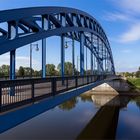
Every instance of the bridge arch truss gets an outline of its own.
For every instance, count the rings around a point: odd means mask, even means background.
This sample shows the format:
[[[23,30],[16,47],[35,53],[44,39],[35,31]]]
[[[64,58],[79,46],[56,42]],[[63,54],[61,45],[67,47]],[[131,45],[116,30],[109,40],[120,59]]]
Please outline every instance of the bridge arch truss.
[[[76,9],[63,7],[37,7],[33,8],[26,8],[10,10],[0,11],[0,55],[5,53],[10,52],[10,76],[13,80],[15,76],[15,53],[17,49],[23,46],[42,39],[42,77],[46,77],[46,38],[53,36],[61,36],[61,73],[64,77],[64,71],[65,53],[64,55],[65,38],[69,38],[76,41],[80,42],[80,74],[83,75],[84,73],[84,46],[90,50],[91,54],[91,70],[92,74],[94,73],[93,68],[94,67],[93,62],[93,55],[94,55],[98,64],[98,72],[105,74],[115,74],[114,62],[110,45],[104,30],[95,18],[88,14],[82,11]],[[73,66],[75,65],[73,59]]]

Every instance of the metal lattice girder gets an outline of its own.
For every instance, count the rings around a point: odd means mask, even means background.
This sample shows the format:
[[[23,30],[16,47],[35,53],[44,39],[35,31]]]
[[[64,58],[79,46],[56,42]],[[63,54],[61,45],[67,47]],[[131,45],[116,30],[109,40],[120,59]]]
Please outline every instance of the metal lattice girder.
[[[7,23],[8,27],[9,25],[13,28],[8,28],[7,30],[3,27],[0,26],[0,55],[10,51],[15,50],[18,48],[36,41],[44,39],[51,36],[59,36],[64,35],[74,39],[80,42],[80,33],[83,32],[85,40],[84,41],[84,45],[88,47],[94,54],[95,55],[102,70],[103,72],[103,69],[101,65],[101,61],[99,57],[99,51],[97,50],[95,51],[96,47],[93,45],[91,45],[91,36],[87,36],[86,33],[92,34],[99,38],[106,48],[111,65],[111,72],[115,74],[115,71],[112,53],[109,42],[105,33],[103,29],[96,19],[87,13],[76,9],[63,7],[37,7],[33,8],[26,8],[0,11],[0,24],[2,23]],[[43,28],[42,23],[43,22],[42,18],[45,18],[45,23],[48,28]],[[11,32],[15,34],[10,39]],[[13,30],[14,28],[15,32],[11,31],[11,29]],[[41,24],[38,23],[41,22]],[[21,32],[22,29],[22,34]],[[103,60],[103,55],[102,58]]]

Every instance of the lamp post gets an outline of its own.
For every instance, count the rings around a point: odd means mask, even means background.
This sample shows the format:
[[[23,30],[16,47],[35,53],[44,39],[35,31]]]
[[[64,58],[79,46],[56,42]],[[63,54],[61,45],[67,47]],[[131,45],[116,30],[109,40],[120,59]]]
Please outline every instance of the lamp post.
[[[68,43],[72,43],[72,65],[73,67],[72,74],[75,75],[75,57],[74,44],[74,39],[71,40],[73,41],[66,41],[65,44],[66,42],[65,46],[66,50],[69,46],[68,47]]]
[[[36,46],[36,49],[34,50],[39,51],[38,44],[38,43],[35,44],[30,44],[30,78],[32,78],[32,54],[33,46]]]

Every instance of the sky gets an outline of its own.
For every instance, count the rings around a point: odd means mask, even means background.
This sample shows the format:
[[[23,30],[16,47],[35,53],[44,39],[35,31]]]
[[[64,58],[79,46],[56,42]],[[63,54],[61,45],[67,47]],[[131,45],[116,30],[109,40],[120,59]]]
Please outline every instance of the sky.
[[[139,61],[140,59],[140,30],[140,0],[86,0],[88,1],[82,0],[0,0],[0,10],[4,10],[18,8],[28,7],[47,6],[60,6],[76,8],[84,11],[88,13],[97,19],[104,29],[108,37],[111,46],[115,64],[116,72],[122,72],[127,71],[132,72],[137,70],[140,65]],[[56,66],[60,61],[60,37],[51,37],[47,39],[47,57],[46,59],[47,63],[54,63]],[[16,57],[17,60],[16,65],[17,69],[20,65],[25,66],[29,66],[29,45],[28,45],[16,50]],[[39,51],[37,52],[33,48],[33,69],[41,69],[41,47],[39,47]],[[9,64],[9,54],[5,54],[0,56],[0,65],[4,64]],[[66,51],[66,60],[71,62],[71,48],[69,47]],[[76,50],[75,59],[78,60],[79,54],[79,43],[75,42]],[[41,40],[35,43],[41,44]],[[88,62],[88,68],[89,66],[89,61]],[[89,55],[87,59],[89,60]]]

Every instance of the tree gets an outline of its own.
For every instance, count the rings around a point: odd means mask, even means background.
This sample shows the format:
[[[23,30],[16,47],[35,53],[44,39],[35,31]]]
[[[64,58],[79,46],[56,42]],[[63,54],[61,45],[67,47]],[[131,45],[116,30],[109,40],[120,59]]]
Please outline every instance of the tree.
[[[31,72],[31,68],[29,67],[24,67],[25,75],[26,76],[30,76]],[[33,75],[34,71],[32,68],[32,73]]]
[[[139,66],[138,71],[136,71],[135,76],[138,78],[140,78],[140,68]]]
[[[23,77],[25,75],[25,71],[23,67],[21,66],[20,66],[18,71],[18,75]]]
[[[65,75],[72,75],[73,70],[73,66],[71,62],[65,62],[65,63],[64,66],[65,64],[64,70],[65,68]],[[61,72],[61,62],[57,67],[57,68],[60,74]],[[76,71],[76,70],[75,69],[75,71]]]
[[[70,110],[74,108],[78,102],[78,99],[75,97],[71,99],[70,100],[65,102],[60,105],[59,106],[60,109],[65,110]]]
[[[140,78],[140,71],[138,70],[135,75],[136,75],[137,78]]]
[[[50,76],[56,75],[55,65],[53,64],[47,64],[46,67],[47,75],[52,75]]]
[[[8,76],[10,72],[10,66],[8,65],[2,65],[0,68],[0,69],[2,76]]]
[[[125,77],[130,77],[131,75],[131,73],[127,72],[125,73]]]
[[[33,74],[35,77],[40,76],[40,74],[41,76],[40,71],[35,70]]]

